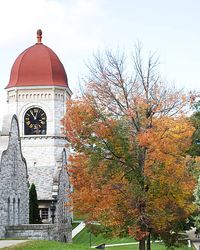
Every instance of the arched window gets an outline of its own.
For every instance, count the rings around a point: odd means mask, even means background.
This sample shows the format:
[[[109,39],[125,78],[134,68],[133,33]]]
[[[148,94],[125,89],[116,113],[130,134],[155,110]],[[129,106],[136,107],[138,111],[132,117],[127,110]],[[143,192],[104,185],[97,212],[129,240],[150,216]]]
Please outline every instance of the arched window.
[[[13,198],[13,225],[15,225],[15,220],[16,212],[15,208],[16,210],[15,205],[15,198]]]
[[[10,198],[8,198],[7,209],[7,224],[10,225]]]
[[[42,109],[37,107],[33,107],[26,112],[24,118],[24,134],[27,135],[42,135],[46,134],[47,126],[47,118],[45,113]]]
[[[20,211],[21,213],[20,208],[20,199],[18,197],[18,224],[20,224]]]

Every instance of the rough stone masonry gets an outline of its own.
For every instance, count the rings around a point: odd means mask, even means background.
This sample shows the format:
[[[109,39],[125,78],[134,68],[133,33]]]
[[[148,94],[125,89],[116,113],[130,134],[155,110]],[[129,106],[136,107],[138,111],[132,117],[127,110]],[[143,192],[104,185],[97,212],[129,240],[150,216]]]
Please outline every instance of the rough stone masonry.
[[[22,154],[21,148],[21,144],[19,134],[19,129],[17,117],[14,115],[13,117],[5,116],[3,128],[0,138],[0,155],[1,159],[0,166],[0,238],[6,237],[5,236],[6,231],[5,228],[8,225],[29,224],[29,189],[27,167],[26,162]],[[10,130],[6,129],[10,127]],[[7,125],[10,124],[10,126]]]
[[[19,127],[17,118],[15,114],[13,117],[7,116],[4,119],[2,132],[0,138],[0,155],[1,159],[0,166],[0,238],[11,237],[17,238],[18,237],[22,238],[54,240],[61,241],[70,242],[72,238],[71,219],[71,214],[70,207],[65,206],[69,199],[70,187],[69,176],[66,169],[67,162],[65,149],[63,149],[62,156],[62,161],[60,162],[60,166],[54,179],[54,192],[56,205],[55,218],[55,224],[51,224],[29,225],[29,190],[28,175],[26,161],[22,155],[21,142],[19,135]],[[11,124],[9,129],[9,124]]]

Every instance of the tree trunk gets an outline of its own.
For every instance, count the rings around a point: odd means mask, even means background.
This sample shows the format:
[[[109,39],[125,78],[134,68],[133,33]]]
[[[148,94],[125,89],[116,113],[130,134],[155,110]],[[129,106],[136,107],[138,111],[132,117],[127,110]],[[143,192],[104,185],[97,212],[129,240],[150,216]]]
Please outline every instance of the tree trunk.
[[[149,234],[147,238],[147,250],[151,250],[151,244],[150,239],[151,241],[150,235],[150,231]]]
[[[145,250],[145,238],[141,240],[139,242],[139,250]]]

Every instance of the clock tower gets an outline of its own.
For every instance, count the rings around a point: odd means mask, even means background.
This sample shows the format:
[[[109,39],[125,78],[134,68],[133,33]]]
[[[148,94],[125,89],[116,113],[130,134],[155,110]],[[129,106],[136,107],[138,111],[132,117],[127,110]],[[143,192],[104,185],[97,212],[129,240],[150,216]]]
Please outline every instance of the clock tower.
[[[61,120],[64,116],[66,111],[66,101],[71,97],[72,93],[69,87],[66,73],[64,67],[56,54],[48,47],[42,43],[42,30],[37,30],[37,43],[23,51],[17,58],[14,63],[11,71],[9,83],[6,88],[7,92],[8,112],[11,115],[16,114],[19,121],[20,134],[22,146],[22,151],[27,163],[30,184],[35,183],[37,191],[40,211],[43,221],[49,220],[50,215],[50,211],[49,207],[53,198],[56,196],[58,188],[58,177],[62,164],[62,152],[66,145],[67,141],[63,134]]]

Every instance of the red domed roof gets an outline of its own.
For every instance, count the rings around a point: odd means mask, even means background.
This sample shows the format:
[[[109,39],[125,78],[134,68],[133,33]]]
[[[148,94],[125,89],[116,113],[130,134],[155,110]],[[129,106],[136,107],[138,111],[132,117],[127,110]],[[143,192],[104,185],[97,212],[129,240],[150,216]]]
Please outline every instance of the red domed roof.
[[[29,86],[58,86],[67,87],[68,85],[67,76],[64,67],[60,61],[58,57],[50,48],[46,46],[41,43],[41,35],[39,41],[34,45],[30,47],[20,54],[17,58],[14,63],[11,71],[9,83],[6,88],[16,87]]]

